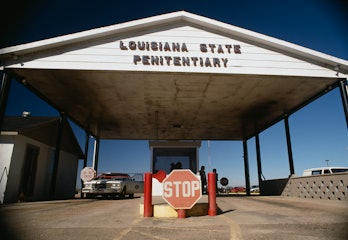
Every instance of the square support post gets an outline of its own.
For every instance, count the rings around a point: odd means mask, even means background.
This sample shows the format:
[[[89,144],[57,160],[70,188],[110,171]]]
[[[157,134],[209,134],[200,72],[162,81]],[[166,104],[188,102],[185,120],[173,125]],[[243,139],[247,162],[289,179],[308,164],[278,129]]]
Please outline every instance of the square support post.
[[[5,115],[8,98],[10,90],[11,80],[11,79],[8,72],[4,71],[2,71],[2,76],[0,94],[0,132],[2,129],[2,127]]]
[[[260,190],[260,194],[262,194],[261,184],[262,182],[262,171],[261,154],[260,149],[259,134],[256,134],[255,137],[256,153],[257,161],[258,177],[258,181]]]
[[[288,116],[287,114],[284,118],[284,121],[286,133],[287,146],[288,152],[289,163],[290,171],[290,175],[291,175],[295,174],[294,167],[293,158],[291,142],[289,126]]]
[[[250,180],[249,167],[248,152],[247,141],[245,140],[243,140],[243,145],[244,161],[245,177],[246,191],[246,195],[249,196],[250,196]]]
[[[98,172],[98,168],[99,154],[99,148],[100,142],[99,138],[95,138],[94,147],[93,165],[94,166],[92,166],[95,171]]]
[[[53,166],[51,181],[50,192],[50,198],[51,200],[54,199],[55,195],[56,184],[58,171],[59,160],[61,147],[63,130],[64,128],[64,124],[66,120],[65,117],[65,115],[61,113],[61,115],[58,122],[56,139],[56,143],[54,159]]]
[[[339,85],[341,96],[343,106],[345,115],[347,128],[348,128],[348,91],[347,80],[342,80]]]
[[[90,135],[86,130],[85,145],[84,153],[83,162],[83,170],[86,166],[87,167],[88,152],[89,146],[89,141]],[[84,193],[82,193],[82,190],[80,196],[82,198],[84,197]],[[83,187],[83,181],[81,178],[81,187]]]

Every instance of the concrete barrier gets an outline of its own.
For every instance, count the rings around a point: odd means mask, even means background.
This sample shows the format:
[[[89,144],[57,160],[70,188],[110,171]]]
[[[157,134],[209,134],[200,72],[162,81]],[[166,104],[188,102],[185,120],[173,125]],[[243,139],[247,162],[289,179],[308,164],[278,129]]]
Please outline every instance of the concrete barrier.
[[[284,189],[281,195],[283,196],[290,197],[306,198],[315,199],[340,200],[348,200],[348,173],[337,173],[331,174],[301,177],[295,176],[291,176]]]
[[[153,199],[152,207],[153,211],[153,217],[158,218],[178,218],[178,211],[173,208],[168,204],[164,201],[162,197],[154,196]],[[201,199],[190,209],[187,209],[186,214],[187,217],[194,216],[204,216],[208,215],[208,197],[207,195],[203,195]],[[140,201],[140,206],[139,210],[140,216],[144,214],[143,196]]]
[[[285,178],[283,179],[275,179],[262,181],[260,184],[260,195],[265,196],[277,196],[281,195],[285,188],[288,182],[289,178]]]

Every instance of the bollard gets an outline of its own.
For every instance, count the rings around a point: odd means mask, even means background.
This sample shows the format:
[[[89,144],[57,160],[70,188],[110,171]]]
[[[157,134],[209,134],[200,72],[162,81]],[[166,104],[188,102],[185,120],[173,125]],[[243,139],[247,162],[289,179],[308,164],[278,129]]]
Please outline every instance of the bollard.
[[[186,218],[186,209],[179,209],[177,210],[178,218]]]
[[[213,172],[209,172],[208,175],[208,204],[209,206],[208,211],[208,215],[211,216],[216,216],[217,214],[216,194],[216,174]]]
[[[146,174],[145,172],[144,187],[144,217],[151,217],[153,216],[152,201],[152,174],[148,172]]]

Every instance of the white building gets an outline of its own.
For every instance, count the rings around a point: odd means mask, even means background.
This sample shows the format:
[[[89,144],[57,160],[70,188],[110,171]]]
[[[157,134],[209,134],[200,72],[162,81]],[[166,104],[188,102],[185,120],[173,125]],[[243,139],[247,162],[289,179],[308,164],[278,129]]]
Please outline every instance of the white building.
[[[30,201],[54,199],[66,199],[74,197],[78,165],[78,161],[83,155],[80,147],[68,122],[63,119],[62,137],[58,165],[56,173],[54,192],[53,197],[51,183],[54,170],[55,153],[59,121],[59,117],[5,117],[0,139],[0,203],[8,203],[20,201]]]

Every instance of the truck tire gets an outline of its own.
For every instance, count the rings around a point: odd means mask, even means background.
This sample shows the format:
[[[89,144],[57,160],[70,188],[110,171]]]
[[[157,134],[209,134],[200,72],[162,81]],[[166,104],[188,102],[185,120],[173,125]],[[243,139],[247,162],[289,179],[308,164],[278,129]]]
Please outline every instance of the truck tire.
[[[126,187],[124,187],[122,191],[119,195],[119,198],[122,199],[125,197],[126,193]]]

